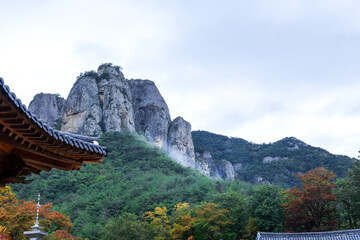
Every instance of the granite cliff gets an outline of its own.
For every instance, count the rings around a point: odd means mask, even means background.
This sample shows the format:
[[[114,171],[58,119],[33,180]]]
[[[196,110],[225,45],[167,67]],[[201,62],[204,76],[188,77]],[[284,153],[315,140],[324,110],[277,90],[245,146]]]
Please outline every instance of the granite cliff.
[[[59,130],[61,126],[61,123],[64,110],[65,103],[65,99],[61,97],[61,96],[57,94],[52,94],[40,93],[35,95],[33,99],[30,103],[29,106],[29,110],[37,115],[38,117],[46,122],[52,127]]]
[[[41,119],[53,126],[62,131],[78,134],[93,136],[97,136],[109,131],[127,131],[142,134],[150,141],[154,143],[165,151],[176,161],[185,166],[191,167],[199,170],[206,175],[211,176],[202,170],[203,165],[207,164],[202,161],[202,165],[197,163],[195,156],[194,147],[191,135],[191,125],[181,117],[177,117],[172,122],[169,109],[164,99],[161,95],[154,82],[149,80],[133,79],[126,79],[120,67],[108,63],[100,65],[97,71],[89,71],[79,75],[66,100],[55,94],[37,94],[29,105],[29,109]],[[229,168],[219,166],[218,175],[226,179],[233,179],[233,177],[229,177],[227,173]],[[221,172],[222,168],[226,173]]]
[[[146,137],[148,139],[153,142],[157,145],[162,148],[166,148],[168,141],[168,135],[169,127],[171,123],[171,119],[169,110],[167,105],[153,81],[136,79],[137,80],[129,80],[128,83],[130,88],[132,107],[133,105],[134,112],[135,130],[139,133],[143,133]]]

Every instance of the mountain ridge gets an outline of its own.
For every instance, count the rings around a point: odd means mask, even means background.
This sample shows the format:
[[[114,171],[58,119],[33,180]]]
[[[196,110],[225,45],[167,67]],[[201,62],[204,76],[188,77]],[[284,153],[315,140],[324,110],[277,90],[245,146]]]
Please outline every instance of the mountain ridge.
[[[193,131],[192,134],[196,155],[200,157],[204,156],[214,162],[218,162],[225,159],[231,163],[238,179],[253,183],[273,183],[282,187],[288,187],[300,184],[293,176],[295,174],[303,174],[307,171],[322,166],[334,172],[340,177],[345,176],[347,171],[357,159],[346,156],[332,154],[326,150],[306,144],[306,143],[294,137],[286,137],[273,143],[268,143],[258,144],[247,141],[241,138],[228,137],[223,135],[211,133],[206,131]]]
[[[57,94],[36,94],[28,108],[41,119],[46,121],[49,125],[66,132],[94,136],[110,131],[120,132],[124,130],[145,136],[148,141],[152,142],[167,153],[170,157],[182,165],[196,169],[204,175],[209,177],[230,180],[239,179],[254,183],[275,182],[279,184],[283,181],[291,181],[287,186],[295,185],[291,180],[294,173],[304,173],[311,166],[318,167],[315,163],[329,167],[333,169],[338,169],[336,173],[341,176],[354,160],[343,156],[336,160],[337,156],[319,148],[318,153],[314,153],[315,148],[294,137],[287,137],[270,144],[255,144],[243,139],[224,136],[217,134],[210,134],[201,139],[195,136],[198,131],[191,132],[191,124],[181,117],[171,119],[170,111],[165,100],[153,81],[138,79],[126,79],[121,67],[106,63],[99,66],[97,71],[88,71],[79,75],[66,99],[62,98]],[[265,163],[277,177],[274,168],[278,167],[280,172],[279,180],[275,180],[261,169]],[[309,156],[304,155],[299,149],[308,151],[314,164],[307,163]],[[345,167],[338,167],[332,166],[325,161],[337,165],[345,163]],[[294,166],[294,161],[298,163],[298,171]],[[218,144],[215,148],[212,140]]]

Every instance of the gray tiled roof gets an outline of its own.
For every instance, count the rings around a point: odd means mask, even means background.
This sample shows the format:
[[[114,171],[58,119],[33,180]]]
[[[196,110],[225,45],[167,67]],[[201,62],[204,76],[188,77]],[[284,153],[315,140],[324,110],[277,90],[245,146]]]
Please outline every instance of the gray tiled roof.
[[[92,143],[93,138],[84,136],[82,137],[78,135],[66,133],[64,132],[58,131],[50,127],[44,122],[39,119],[27,109],[27,107],[23,104],[22,104],[21,100],[16,97],[15,93],[11,92],[9,87],[4,84],[4,80],[0,77],[0,89],[4,92],[17,108],[19,111],[24,113],[30,121],[31,121],[35,124],[42,129],[49,135],[57,140],[59,140],[64,143],[73,147],[100,154],[106,156],[107,152],[106,148]]]
[[[360,229],[355,229],[353,230],[334,231],[322,232],[316,232],[294,233],[276,233],[262,232],[258,232],[256,240],[360,240]]]

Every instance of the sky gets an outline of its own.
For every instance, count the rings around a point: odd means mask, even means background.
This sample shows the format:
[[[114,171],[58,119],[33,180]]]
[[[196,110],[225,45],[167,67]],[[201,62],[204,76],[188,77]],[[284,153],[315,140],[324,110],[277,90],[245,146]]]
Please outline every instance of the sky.
[[[77,77],[81,72],[96,70],[100,64],[109,62],[122,67],[125,78],[140,78],[154,81],[169,106],[171,117],[181,116],[192,124],[192,130],[204,130],[232,137],[239,137],[255,143],[268,143],[292,136],[314,146],[324,148],[332,153],[358,157],[360,143],[360,0],[235,0],[157,0],[153,1],[123,0],[104,0],[100,1],[86,0],[0,0],[0,75],[26,106],[38,92],[57,93],[66,98]]]

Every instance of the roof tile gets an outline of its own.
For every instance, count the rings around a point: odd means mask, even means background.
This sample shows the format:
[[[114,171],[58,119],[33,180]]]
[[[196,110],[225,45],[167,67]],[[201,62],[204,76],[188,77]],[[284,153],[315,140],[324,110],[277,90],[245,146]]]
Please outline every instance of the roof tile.
[[[96,145],[92,143],[85,141],[86,137],[84,136],[79,136],[55,130],[50,127],[44,122],[39,119],[33,114],[28,110],[24,104],[22,104],[21,100],[17,98],[15,93],[11,92],[9,87],[4,84],[4,80],[0,77],[0,86],[7,94],[9,98],[19,110],[26,114],[26,116],[42,129],[48,134],[53,137],[57,140],[59,139],[63,142],[71,146],[75,146],[77,148],[85,149],[92,152],[99,153],[106,156],[107,154],[106,148],[102,146]]]

